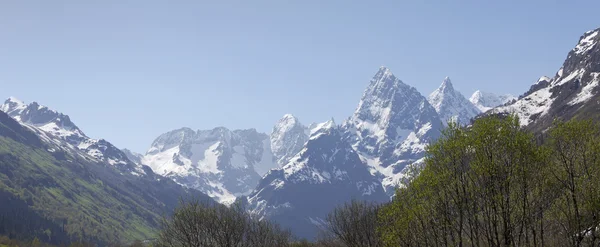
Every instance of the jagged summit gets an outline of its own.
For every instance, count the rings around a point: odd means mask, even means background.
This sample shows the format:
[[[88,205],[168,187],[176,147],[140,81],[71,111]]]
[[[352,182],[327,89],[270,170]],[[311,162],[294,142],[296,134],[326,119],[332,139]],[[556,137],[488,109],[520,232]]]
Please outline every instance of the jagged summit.
[[[300,151],[308,140],[309,131],[308,127],[304,126],[296,117],[291,114],[285,114],[274,126],[270,135],[270,146],[277,163],[282,166],[288,163],[290,159]]]
[[[577,45],[574,47],[572,51],[576,54],[580,55],[585,53],[589,51],[595,46],[598,44],[599,39],[598,35],[600,31],[600,27],[599,29],[591,30],[586,32],[581,36],[579,41]]]
[[[46,141],[63,146],[75,152],[80,151],[88,155],[87,157],[118,167],[122,171],[138,175],[146,174],[142,166],[135,164],[128,159],[126,154],[107,141],[102,139],[93,139],[85,135],[71,120],[69,116],[35,102],[27,104],[13,97],[9,97],[0,108],[3,111],[23,125],[31,129],[40,135]]]
[[[230,130],[224,127],[218,127],[208,130],[201,130],[195,131],[189,128],[182,128],[167,132],[157,137],[150,148],[141,159],[141,163],[150,167],[156,173],[170,178],[181,185],[198,190],[207,194],[222,203],[232,203],[236,197],[249,194],[256,185],[261,176],[277,166],[270,147],[269,136],[254,129],[236,130]]]
[[[471,119],[480,113],[479,109],[469,101],[459,92],[455,90],[449,77],[446,77],[442,82],[440,86],[428,96],[428,101],[440,116],[441,119],[445,125],[450,121],[457,122],[461,124],[469,124]]]
[[[429,102],[436,110],[439,114],[440,108],[445,98],[447,98],[449,94],[452,95],[456,94],[455,90],[449,77],[445,77],[439,87],[435,90],[428,96],[428,100]]]
[[[12,96],[7,99],[6,99],[4,103],[0,108],[0,110],[10,115],[12,114],[15,115],[17,114],[13,114],[13,111],[21,111],[28,106],[22,101]],[[13,117],[14,119],[14,116],[10,116]]]
[[[11,96],[10,97],[6,99],[4,103],[7,104],[21,105],[25,105],[25,103],[21,100],[15,97]]]
[[[535,84],[538,84],[545,81],[549,82],[549,81],[552,79],[546,76],[541,76],[536,82]]]
[[[529,91],[510,104],[493,109],[492,114],[516,114],[519,118],[521,125],[540,131],[546,130],[556,118],[569,119],[575,116],[585,116],[591,118],[600,118],[597,113],[598,85],[600,85],[600,53],[600,34],[600,28],[583,33],[576,45],[568,54],[563,64],[553,78],[542,78],[531,87]]]
[[[258,186],[248,197],[248,208],[252,213],[261,217],[266,217],[277,222],[286,228],[290,228],[298,237],[313,239],[318,233],[316,225],[321,224],[332,209],[338,205],[353,199],[380,202],[384,202],[388,200],[379,180],[369,172],[368,166],[364,163],[352,148],[349,143],[344,140],[342,129],[332,120],[318,124],[301,151],[297,154],[282,168],[272,170],[263,177]]]
[[[392,98],[388,96],[395,94],[397,89],[401,87],[409,87],[405,84],[394,75],[391,70],[386,67],[381,66],[378,71],[373,77],[363,95],[363,100],[368,98],[371,96],[379,95],[380,98]],[[360,103],[358,107],[360,109]]]
[[[429,121],[421,118],[426,115],[436,117],[435,111],[423,96],[414,88],[404,83],[393,75],[390,70],[384,67],[380,69],[372,78],[359,103],[352,117],[348,120],[348,124],[353,125],[356,129],[358,134],[365,143],[365,148],[368,149],[370,154],[377,154],[384,149],[395,146],[395,141],[401,139],[401,133],[398,133],[397,129],[415,129],[419,125]],[[383,149],[382,146],[388,146]]]
[[[424,147],[427,141],[437,138],[442,127],[442,123],[437,112],[429,103],[426,98],[414,88],[404,83],[395,76],[386,68],[381,68],[370,81],[353,115],[342,125],[347,139],[363,160],[372,168],[372,173],[380,175],[388,192],[392,192],[394,186],[402,176],[402,171],[406,165],[415,162],[424,155]]]
[[[331,119],[325,122],[317,124],[310,130],[310,138],[313,138],[313,136],[318,135],[323,132],[328,132],[337,127],[337,126],[334,119],[332,117]]]
[[[454,88],[452,83],[450,77],[446,76],[442,82],[442,83],[439,88],[440,88],[442,92],[447,92],[454,91]]]

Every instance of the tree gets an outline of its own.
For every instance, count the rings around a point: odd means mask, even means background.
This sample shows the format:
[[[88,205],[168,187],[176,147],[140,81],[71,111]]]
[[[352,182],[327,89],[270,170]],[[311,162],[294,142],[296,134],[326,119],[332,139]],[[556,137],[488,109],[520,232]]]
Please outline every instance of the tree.
[[[553,185],[548,166],[548,149],[538,145],[534,136],[521,128],[517,118],[513,116],[501,118],[491,116],[478,119],[469,128],[451,123],[438,140],[428,146],[425,164],[419,174],[402,187],[398,188],[394,200],[380,210],[378,230],[382,243],[386,246],[544,246],[547,234],[544,230],[548,228],[546,212],[553,202]]]
[[[562,233],[564,239],[570,239],[569,244],[573,246],[580,246],[584,244],[596,247],[600,242],[597,229],[600,224],[600,172],[600,129],[598,124],[588,120],[572,120],[567,122],[556,122],[553,128],[550,132],[551,140],[549,144],[552,151],[552,171],[561,191],[560,196],[554,204],[554,214],[557,225],[557,233]]]
[[[330,212],[326,220],[326,231],[332,235],[334,239],[338,239],[348,247],[358,247],[362,246],[367,247],[375,247],[381,245],[376,232],[377,216],[379,207],[372,203],[352,200],[351,202],[341,205]]]
[[[291,238],[289,231],[283,230],[277,225],[266,220],[260,221],[252,217],[243,211],[242,207],[236,204],[229,207],[209,201],[189,200],[191,201],[181,201],[180,205],[169,218],[164,218],[162,222],[158,240],[159,246],[176,247],[195,247],[204,246],[227,247],[263,246],[267,247],[274,246],[287,246]]]

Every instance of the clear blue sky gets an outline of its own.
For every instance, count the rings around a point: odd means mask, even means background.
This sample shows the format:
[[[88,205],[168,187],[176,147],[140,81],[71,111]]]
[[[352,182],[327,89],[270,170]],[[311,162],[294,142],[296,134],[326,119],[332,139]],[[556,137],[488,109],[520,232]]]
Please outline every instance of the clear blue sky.
[[[144,152],[159,134],[184,126],[196,129],[208,129],[218,126],[233,128],[256,128],[267,133],[284,113],[294,113],[304,123],[325,121],[333,116],[339,123],[353,112],[369,80],[381,65],[388,66],[394,74],[426,95],[437,87],[445,76],[450,76],[456,88],[468,97],[475,89],[520,95],[541,75],[553,76],[583,32],[600,26],[599,1],[386,1],[159,1],[1,1],[0,7],[0,97],[14,96],[27,102],[36,101],[67,114],[91,137],[107,139],[119,147]]]

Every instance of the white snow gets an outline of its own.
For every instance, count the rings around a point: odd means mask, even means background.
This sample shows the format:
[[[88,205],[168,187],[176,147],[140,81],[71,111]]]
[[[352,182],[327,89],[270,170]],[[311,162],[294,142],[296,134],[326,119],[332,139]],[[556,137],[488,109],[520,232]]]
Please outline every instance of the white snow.
[[[333,119],[330,120],[319,124],[317,124],[312,130],[311,128],[311,133],[309,139],[309,140],[313,140],[318,138],[322,135],[327,133],[332,129],[336,127],[336,125]]]
[[[594,40],[594,39],[598,34],[599,31],[594,31],[592,32],[587,32],[584,36],[580,41],[578,45],[573,49],[574,52],[579,55],[584,53],[588,51],[594,47],[594,45],[598,44]]]
[[[243,146],[234,146],[233,149],[233,153],[230,161],[232,166],[238,168],[242,168],[247,166],[247,162],[245,154],[245,151]]]
[[[456,122],[465,125],[470,123],[471,119],[478,115],[481,111],[475,104],[465,98],[461,93],[454,89],[449,77],[446,77],[438,88],[429,95],[427,99],[439,115],[444,125],[446,125],[450,122]]]
[[[322,130],[327,130],[332,128],[335,127],[335,123],[333,119],[330,120],[322,123],[317,124],[311,131],[310,134],[311,136]]]
[[[376,187],[378,187],[378,184],[374,183],[368,183],[364,181],[361,181],[357,182],[356,186],[359,191],[362,191],[362,195],[370,195],[376,191]]]
[[[229,205],[235,201],[236,197],[226,189],[224,187],[222,183],[209,182],[209,186],[210,186],[215,189],[211,190],[208,190],[204,191],[207,195],[213,198],[219,202],[220,203],[224,204]]]
[[[55,122],[49,122],[49,123],[42,125],[38,125],[39,128],[57,137],[62,137],[60,138],[71,136],[73,135],[80,136],[79,133],[59,127]]]
[[[283,187],[285,184],[285,182],[279,179],[276,179],[274,180],[269,184],[274,187],[275,187],[276,191],[278,189],[284,188]]]
[[[0,110],[8,114],[10,114],[12,112],[20,112],[24,110],[27,106],[24,102],[16,98],[11,96],[6,101],[0,108]],[[21,117],[19,116],[18,116],[19,118]]]
[[[551,83],[553,85],[551,86],[556,86],[561,85],[570,81],[576,78],[579,78],[579,80],[585,71],[585,69],[583,68],[577,70],[572,72],[572,73],[565,77],[560,79],[561,80],[556,80]],[[562,72],[562,69],[561,70]]]
[[[513,104],[506,106],[499,107],[492,110],[494,114],[495,113],[506,113],[515,114],[518,116],[521,127],[527,125],[531,122],[530,116],[537,114],[543,115],[546,114],[551,105],[553,101],[551,97],[550,87],[545,87],[528,95],[517,101]]]
[[[219,147],[220,142],[217,142],[204,151],[204,159],[199,159],[196,164],[197,164],[197,169],[204,173],[218,173],[222,172],[218,169],[218,167],[217,163],[220,152],[220,151],[216,149]],[[195,155],[192,156],[192,161],[195,161]]]
[[[503,95],[499,95],[492,93],[487,92],[483,92],[478,90],[470,97],[469,101],[475,105],[481,112],[485,112],[495,107],[500,106],[516,98],[509,94]]]
[[[110,158],[109,157],[108,162],[110,165],[125,164],[126,164],[126,162],[121,160],[117,160]]]
[[[542,76],[533,84],[536,85],[540,83],[540,82],[545,81],[550,82],[551,80],[552,79],[546,76]]]
[[[173,162],[173,156],[179,153],[179,148],[180,147],[176,146],[159,153],[155,155],[148,155],[144,156],[142,160],[142,164],[148,165],[155,172],[160,175],[164,175],[176,169],[179,166]]]
[[[598,85],[600,81],[599,77],[600,73],[593,73],[594,78],[593,78],[591,82],[584,86],[582,89],[574,99],[569,102],[569,105],[573,105],[584,102],[588,100],[592,97],[594,96],[593,91]]]
[[[269,139],[265,139],[263,142],[263,150],[261,158],[259,162],[254,165],[255,170],[261,177],[265,175],[269,170],[273,169],[278,168],[278,164],[275,161],[275,157],[274,159],[273,154],[269,148],[271,143],[270,143]]]
[[[399,183],[406,175],[403,173],[397,173],[394,171],[395,165],[391,165],[387,167],[382,167],[378,157],[372,157],[365,155],[359,155],[361,159],[370,167],[370,171],[373,176],[379,174],[383,175],[382,185],[384,189],[388,188],[393,187]]]

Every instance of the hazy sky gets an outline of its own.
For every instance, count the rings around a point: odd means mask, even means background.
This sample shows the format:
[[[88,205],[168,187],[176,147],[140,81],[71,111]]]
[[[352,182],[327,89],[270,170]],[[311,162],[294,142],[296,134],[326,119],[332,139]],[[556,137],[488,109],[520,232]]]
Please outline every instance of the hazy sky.
[[[67,114],[89,137],[106,139],[119,146],[143,153],[160,133],[185,126],[195,129],[208,129],[218,126],[233,128],[254,128],[267,133],[284,113],[294,113],[304,123],[327,121],[332,116],[339,123],[353,112],[370,79],[381,65],[389,67],[396,76],[427,95],[439,85],[445,76],[450,76],[456,88],[468,97],[477,89],[494,92],[521,94],[541,75],[553,76],[583,33],[600,26],[600,1],[454,1],[301,1],[79,1],[6,1],[0,1],[0,97],[14,96],[28,102],[35,101]]]

